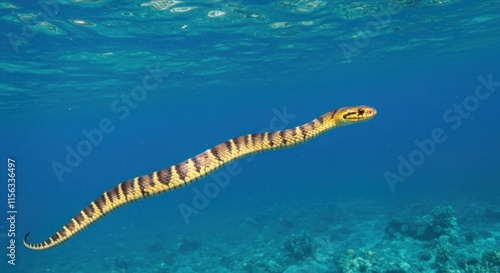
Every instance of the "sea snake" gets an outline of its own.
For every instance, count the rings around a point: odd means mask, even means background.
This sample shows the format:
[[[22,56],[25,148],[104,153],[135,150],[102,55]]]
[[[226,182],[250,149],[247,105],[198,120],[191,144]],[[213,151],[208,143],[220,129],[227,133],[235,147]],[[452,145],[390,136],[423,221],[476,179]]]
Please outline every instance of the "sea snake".
[[[341,108],[329,112],[310,122],[294,128],[279,131],[245,135],[228,140],[194,157],[188,159],[178,164],[155,172],[122,182],[104,193],[91,203],[51,237],[41,243],[33,244],[27,241],[30,231],[24,238],[24,246],[34,250],[45,250],[56,246],[66,241],[99,220],[112,211],[122,206],[135,201],[163,193],[178,189],[206,176],[225,165],[244,156],[266,151],[291,147],[304,143],[332,129],[351,124],[371,120],[377,113],[374,108],[367,106],[354,106]]]

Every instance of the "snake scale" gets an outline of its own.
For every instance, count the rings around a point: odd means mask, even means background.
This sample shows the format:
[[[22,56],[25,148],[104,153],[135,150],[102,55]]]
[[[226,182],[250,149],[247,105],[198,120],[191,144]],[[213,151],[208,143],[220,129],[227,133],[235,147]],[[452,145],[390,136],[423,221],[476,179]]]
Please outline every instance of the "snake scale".
[[[131,179],[121,183],[102,194],[74,217],[55,234],[43,242],[34,244],[28,242],[29,231],[23,240],[26,247],[36,250],[45,250],[56,246],[68,240],[114,210],[120,207],[135,201],[181,188],[199,179],[204,177],[225,165],[244,156],[266,151],[291,147],[305,142],[335,128],[372,119],[377,113],[374,108],[367,106],[342,107],[329,112],[314,120],[298,127],[279,131],[245,135],[228,140],[194,157],[188,159],[178,164],[152,173]]]

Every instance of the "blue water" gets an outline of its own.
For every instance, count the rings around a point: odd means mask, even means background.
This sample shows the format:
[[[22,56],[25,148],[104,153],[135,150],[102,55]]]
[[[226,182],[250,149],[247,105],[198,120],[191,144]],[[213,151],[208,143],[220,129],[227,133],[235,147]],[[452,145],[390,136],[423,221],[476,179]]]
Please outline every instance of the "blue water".
[[[418,1],[185,1],[104,1],[5,2],[0,4],[1,39],[0,84],[2,179],[0,190],[4,219],[0,222],[1,272],[399,272],[500,272],[500,148],[498,118],[500,98],[500,41],[500,6],[497,1],[422,0]],[[103,192],[125,180],[171,166],[231,138],[249,133],[277,130],[301,125],[333,109],[354,105],[375,106],[379,114],[369,122],[336,129],[303,145],[243,159],[185,188],[123,207],[63,244],[46,251],[31,251],[22,244],[23,235],[31,231],[30,242],[38,243],[47,239]],[[10,237],[7,208],[8,158],[16,160],[15,237]],[[15,266],[8,263],[9,239],[16,239]],[[179,208],[194,208],[195,213],[187,214]]]

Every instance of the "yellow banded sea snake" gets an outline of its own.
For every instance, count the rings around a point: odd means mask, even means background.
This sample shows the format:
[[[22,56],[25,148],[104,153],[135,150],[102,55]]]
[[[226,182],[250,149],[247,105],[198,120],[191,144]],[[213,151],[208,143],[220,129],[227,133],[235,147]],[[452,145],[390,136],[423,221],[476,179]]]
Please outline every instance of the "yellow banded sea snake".
[[[372,119],[376,114],[376,110],[368,106],[355,106],[353,107],[345,107],[329,112],[310,122],[294,128],[279,131],[245,135],[228,140],[198,155],[171,167],[125,181],[112,188],[101,195],[73,218],[55,234],[41,243],[33,244],[28,242],[29,231],[24,238],[25,247],[36,250],[45,250],[63,243],[103,217],[112,211],[131,202],[174,190],[185,186],[199,179],[204,177],[230,162],[245,156],[265,151],[286,148],[301,144],[329,130],[343,126]]]

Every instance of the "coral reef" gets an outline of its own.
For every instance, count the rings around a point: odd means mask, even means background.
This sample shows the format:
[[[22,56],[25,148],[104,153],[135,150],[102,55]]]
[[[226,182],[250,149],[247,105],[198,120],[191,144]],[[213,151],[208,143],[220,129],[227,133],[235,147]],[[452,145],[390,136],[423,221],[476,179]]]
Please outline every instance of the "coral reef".
[[[493,251],[489,251],[483,254],[481,261],[474,264],[466,264],[464,269],[466,273],[500,273],[500,250],[497,250]]]
[[[465,269],[465,273],[500,273],[500,269],[497,267],[492,266],[488,264],[477,264],[475,265],[466,265]]]
[[[444,264],[450,260],[451,255],[453,252],[455,248],[452,244],[451,245],[446,237],[447,236],[443,236],[435,246],[434,249],[435,258],[435,262],[438,264]]]
[[[312,240],[311,240],[310,236],[305,233],[299,234],[293,234],[285,239],[283,246],[286,254],[290,257],[298,261],[302,260],[309,257],[313,256]]]
[[[338,255],[335,263],[338,269],[342,273],[407,273],[411,267],[409,264],[400,259],[395,258],[389,259],[389,260],[378,256],[375,252],[362,249],[356,252],[354,249],[348,249],[345,253]]]
[[[286,269],[281,262],[277,258],[270,255],[266,255],[263,253],[258,253],[254,255],[249,259],[245,260],[243,264],[243,271],[250,273],[275,273],[282,272]]]
[[[93,268],[85,268],[78,264],[65,263],[59,272],[87,273],[92,272],[136,273],[145,271],[155,273],[191,273],[195,272],[216,273],[401,273],[500,273],[500,250],[498,246],[500,235],[497,223],[484,218],[484,206],[469,206],[470,199],[462,204],[454,203],[455,211],[449,206],[438,206],[433,209],[428,203],[399,208],[396,213],[407,218],[393,218],[387,226],[386,215],[394,213],[394,206],[385,210],[363,202],[359,209],[354,204],[359,204],[357,199],[351,206],[341,206],[348,208],[341,218],[330,219],[333,213],[328,213],[326,218],[324,208],[317,204],[308,208],[305,214],[303,206],[281,208],[277,211],[262,209],[250,214],[255,216],[251,222],[247,214],[238,215],[241,224],[225,229],[228,223],[212,222],[213,226],[202,233],[185,230],[185,235],[158,237],[142,240],[132,241],[134,248],[126,253],[121,253],[123,245],[107,246],[106,257]],[[460,218],[460,230],[454,215]],[[23,272],[39,272],[24,268]],[[479,214],[467,211],[469,207]]]
[[[373,256],[373,252],[369,251],[362,250],[358,253],[352,249],[348,249],[343,255],[339,255],[337,259],[336,258],[336,263],[340,272],[344,273],[365,272],[369,273],[373,272],[373,267],[376,262]]]
[[[425,215],[421,217],[409,218],[395,218],[390,221],[386,229],[387,236],[392,239],[399,238],[407,236],[419,240],[428,241],[436,239],[443,235],[446,235],[455,238],[457,235],[458,226],[457,225],[456,219],[452,214],[453,210],[451,206],[442,206],[434,208],[430,215]]]
[[[500,266],[500,250],[495,250],[497,251],[491,251],[484,254],[483,257],[482,262],[493,266]]]

